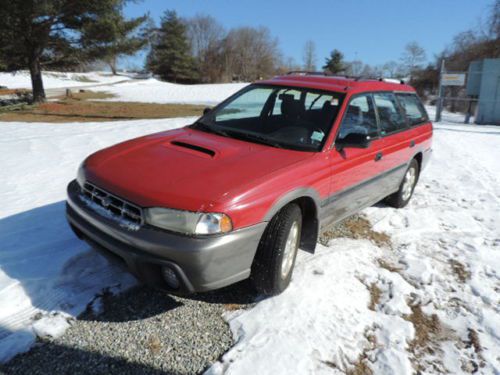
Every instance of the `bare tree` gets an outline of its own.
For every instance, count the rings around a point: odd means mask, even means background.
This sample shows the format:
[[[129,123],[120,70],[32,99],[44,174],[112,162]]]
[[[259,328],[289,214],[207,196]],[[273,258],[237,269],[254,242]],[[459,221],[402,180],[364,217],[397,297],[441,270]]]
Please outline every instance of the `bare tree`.
[[[417,69],[421,68],[422,64],[426,61],[426,55],[425,51],[416,41],[412,41],[406,45],[403,53],[401,59],[402,64],[405,69],[406,74],[411,74]]]
[[[220,25],[216,19],[211,16],[199,14],[194,17],[189,19],[186,21],[188,29],[188,36],[192,49],[193,56],[199,60],[203,60],[207,51],[222,40],[225,36],[225,29]]]
[[[382,75],[387,78],[399,78],[401,74],[401,66],[395,61],[391,60],[383,64],[382,69]]]
[[[360,60],[352,60],[354,61],[346,62],[345,67],[346,65],[346,74],[350,76],[360,76],[364,66],[363,62]]]
[[[316,47],[314,41],[310,40],[309,40],[305,43],[304,47],[303,56],[303,66],[304,70],[309,71],[315,71],[316,69]]]
[[[225,80],[240,80],[249,81],[273,75],[277,70],[281,57],[278,47],[278,40],[272,37],[268,29],[263,27],[259,28],[245,27],[230,30],[224,42],[224,54],[225,76]]]

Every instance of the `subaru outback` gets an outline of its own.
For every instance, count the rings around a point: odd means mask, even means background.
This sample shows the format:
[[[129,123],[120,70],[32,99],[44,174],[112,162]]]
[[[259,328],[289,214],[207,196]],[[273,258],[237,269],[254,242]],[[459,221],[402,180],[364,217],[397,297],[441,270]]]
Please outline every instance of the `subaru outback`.
[[[271,295],[280,293],[289,285],[298,249],[314,252],[319,234],[322,229],[382,200],[397,208],[404,207],[409,201],[419,177],[431,154],[432,124],[413,88],[405,84],[377,80],[315,75],[298,72],[251,84],[203,114],[196,122],[183,128],[140,137],[97,152],[86,159],[79,168],[77,178],[68,185],[67,218],[77,236],[88,241],[93,247],[122,262],[141,280],[177,293],[200,292],[219,288],[250,278],[261,293]]]

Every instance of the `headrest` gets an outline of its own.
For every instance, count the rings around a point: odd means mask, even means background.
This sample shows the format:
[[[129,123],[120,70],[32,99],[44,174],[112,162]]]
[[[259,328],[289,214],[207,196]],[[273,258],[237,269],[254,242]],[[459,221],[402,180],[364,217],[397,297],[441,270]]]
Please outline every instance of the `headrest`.
[[[305,112],[305,106],[301,103],[300,99],[295,99],[293,94],[283,94],[279,96],[282,101],[281,106],[281,113],[287,117],[291,117],[296,118],[300,116]]]

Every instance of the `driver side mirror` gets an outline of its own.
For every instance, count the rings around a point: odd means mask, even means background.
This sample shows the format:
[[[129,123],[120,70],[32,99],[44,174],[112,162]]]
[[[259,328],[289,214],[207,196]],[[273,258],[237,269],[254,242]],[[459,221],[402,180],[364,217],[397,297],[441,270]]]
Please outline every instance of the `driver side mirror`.
[[[210,111],[211,113],[212,108],[208,107],[206,107],[205,109],[204,107],[203,114],[204,115],[205,115],[209,113]]]
[[[349,133],[344,138],[336,139],[335,146],[338,151],[342,151],[345,148],[368,148],[371,143],[370,137],[365,134],[357,133]]]

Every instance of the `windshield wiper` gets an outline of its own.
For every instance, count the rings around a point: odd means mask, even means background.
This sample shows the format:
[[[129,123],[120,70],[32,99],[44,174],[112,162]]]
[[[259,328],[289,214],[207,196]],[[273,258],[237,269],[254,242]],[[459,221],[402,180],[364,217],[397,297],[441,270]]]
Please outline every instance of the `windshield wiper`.
[[[285,148],[281,144],[270,139],[266,137],[251,133],[235,132],[231,133],[236,137],[237,137],[250,140],[263,144],[278,148]]]
[[[226,132],[222,130],[218,129],[199,120],[192,125],[192,127],[196,129],[205,131],[222,136],[226,137],[230,137],[230,135]]]

